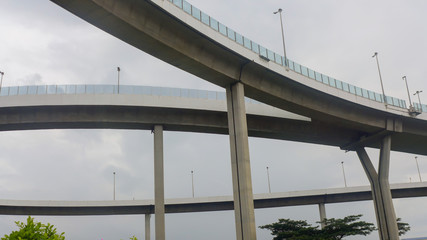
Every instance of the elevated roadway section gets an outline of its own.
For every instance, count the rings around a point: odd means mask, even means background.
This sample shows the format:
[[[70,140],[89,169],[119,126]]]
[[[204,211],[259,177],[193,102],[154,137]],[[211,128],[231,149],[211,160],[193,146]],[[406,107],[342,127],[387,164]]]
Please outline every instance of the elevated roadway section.
[[[154,200],[131,200],[97,201],[63,201],[41,200],[0,200],[0,214],[5,215],[23,215],[64,216],[106,215],[154,214]],[[372,200],[372,196],[370,186],[361,186],[357,187],[336,188],[265,194],[254,194],[254,205],[256,209],[321,204],[329,204],[360,201]],[[165,203],[166,213],[180,213],[203,212],[233,210],[233,196],[220,196],[218,197],[188,198],[176,199],[165,199]],[[402,198],[427,197],[427,183],[406,183],[404,184],[391,184],[391,191],[394,199]]]
[[[357,146],[380,147],[380,139],[386,134],[393,134],[392,150],[425,155],[427,151],[426,145],[427,139],[427,107],[414,104],[422,114],[416,116],[410,115],[405,101],[376,93],[346,83],[312,70],[288,59],[286,63],[289,68],[284,67],[285,61],[283,57],[247,38],[226,26],[185,1],[177,0],[127,0],[123,1],[105,0],[78,0],[74,1],[51,0],[57,4],[92,24],[147,53],[210,82],[225,88],[237,82],[244,84],[244,94],[252,99],[301,115],[311,118],[313,124],[328,125],[330,129],[342,129],[347,137],[338,142],[327,138],[323,139],[324,144],[337,146],[347,150],[354,150]]]
[[[258,101],[296,114],[310,118],[312,133],[300,135],[298,141],[309,142],[326,129],[332,137],[324,134],[318,143],[336,146],[344,150],[356,152],[370,181],[380,235],[380,239],[398,239],[398,232],[388,179],[391,150],[410,153],[427,155],[427,121],[426,106],[414,104],[416,109],[408,109],[405,101],[357,87],[310,69],[278,54],[250,40],[204,13],[184,0],[77,0],[73,1],[61,0],[51,0],[57,4],[90,23],[149,54],[201,78],[226,89],[228,128],[230,143],[234,201],[237,239],[256,239],[248,138],[250,129],[244,100],[245,96]],[[163,186],[163,124],[154,125],[155,157],[155,185]],[[159,188],[155,193],[156,205],[156,238],[164,240],[164,208],[163,189]],[[366,146],[380,149],[380,157],[378,171],[365,151]],[[341,136],[339,141],[334,137]]]
[[[161,123],[166,131],[178,131],[223,134],[228,134],[226,99],[225,92],[219,92],[189,89],[142,86],[120,86],[118,94],[117,86],[111,85],[42,85],[38,86],[21,86],[3,87],[0,92],[0,131],[50,129],[71,129],[75,128],[86,129],[128,129],[153,130],[153,126]],[[249,131],[249,136],[290,140],[294,140],[310,132],[311,124],[309,118],[290,113],[255,101],[250,99],[246,99],[246,107]],[[312,142],[320,142],[321,136],[313,138]],[[324,131],[323,136],[327,136],[328,132]]]

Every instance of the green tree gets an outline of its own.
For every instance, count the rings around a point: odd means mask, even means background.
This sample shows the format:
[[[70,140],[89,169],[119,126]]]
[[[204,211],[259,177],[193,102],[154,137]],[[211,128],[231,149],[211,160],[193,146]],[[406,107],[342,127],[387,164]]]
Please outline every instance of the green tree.
[[[341,239],[346,236],[364,235],[364,237],[376,229],[373,224],[362,221],[358,221],[362,215],[353,215],[340,219],[333,218],[323,220],[328,225],[323,229],[321,229],[317,226],[314,227],[303,220],[298,221],[287,219],[279,219],[278,222],[262,226],[259,227],[262,229],[266,229],[270,230],[274,240],[295,239],[304,239],[333,240]]]
[[[329,219],[325,219],[322,221],[326,226],[321,230],[320,230],[322,238],[324,239],[339,240],[347,236],[363,235],[364,236],[369,235],[372,231],[376,230],[374,224],[363,221],[358,221],[363,215],[351,215],[340,219],[331,218]]]
[[[58,234],[55,227],[49,223],[46,225],[39,222],[35,222],[34,219],[29,216],[26,224],[22,222],[16,221],[16,225],[19,227],[19,231],[13,231],[10,235],[6,235],[0,239],[3,240],[36,240],[34,239],[41,240],[65,240],[64,233]]]
[[[407,223],[401,222],[401,218],[397,218],[398,231],[400,237],[401,236],[405,234],[411,229],[409,224]]]
[[[266,229],[270,230],[272,235],[276,237],[272,238],[275,240],[288,239],[313,239],[313,236],[318,235],[319,231],[318,227],[313,227],[304,220],[299,220],[299,221],[288,219],[279,219],[278,222],[262,226],[259,227],[262,229]]]

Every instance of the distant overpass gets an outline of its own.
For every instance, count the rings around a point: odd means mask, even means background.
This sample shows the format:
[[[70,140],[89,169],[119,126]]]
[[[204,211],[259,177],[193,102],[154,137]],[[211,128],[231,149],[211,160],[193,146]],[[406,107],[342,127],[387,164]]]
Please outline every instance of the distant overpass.
[[[126,200],[104,201],[64,201],[22,200],[0,200],[0,215],[21,215],[68,216],[99,215],[121,215],[144,214],[154,214],[154,200]],[[254,194],[254,201],[255,208],[268,208],[309,205],[322,204],[330,204],[359,201],[372,200],[372,195],[370,190],[370,186],[361,186],[359,187],[336,188],[302,191],[297,191],[267,194]],[[233,196],[223,196],[219,197],[188,198],[176,199],[165,199],[165,213],[180,213],[203,212],[233,210]],[[391,187],[393,198],[427,197],[427,182],[417,183],[392,184]]]

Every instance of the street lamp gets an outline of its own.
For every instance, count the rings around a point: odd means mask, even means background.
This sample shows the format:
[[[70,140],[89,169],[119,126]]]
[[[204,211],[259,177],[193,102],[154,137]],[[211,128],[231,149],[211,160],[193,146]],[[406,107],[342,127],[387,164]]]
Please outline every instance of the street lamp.
[[[422,89],[421,91],[417,91],[412,95],[418,95],[419,105],[420,108],[420,112],[422,112],[422,106],[419,94],[423,92]]]
[[[267,165],[266,169],[267,173],[268,186],[269,192],[271,195],[271,190],[270,179],[269,172],[269,168]]]
[[[192,196],[194,199],[195,194],[194,196],[194,172],[195,171],[191,170],[192,185]]]
[[[417,158],[419,157],[415,156],[416,163],[419,176],[420,182],[422,182],[422,180],[420,172]]]
[[[384,99],[384,102],[387,107],[387,100],[384,89],[383,84],[382,78],[381,75],[379,63],[378,58],[378,54],[376,51],[372,57],[376,57],[376,59],[379,75],[382,91]]]
[[[407,92],[409,100],[409,106],[410,110],[413,110],[412,102],[409,91],[407,80],[406,76],[403,76],[402,78],[405,82],[406,84]]]
[[[282,38],[283,45],[284,59],[284,64],[286,68],[286,70],[289,70],[287,60],[285,44],[284,31],[283,27],[282,14],[282,9],[280,8],[279,7],[278,11],[272,13],[276,14],[279,13],[281,26]]]
[[[115,176],[116,172],[113,172],[113,200],[115,200]]]
[[[120,84],[119,86],[120,82],[120,67],[117,67],[118,77],[118,95],[119,93],[119,88]]]
[[[345,187],[347,187],[346,178],[344,168],[344,162],[343,161],[341,162],[343,174],[344,179]]]
[[[0,71],[1,78],[0,83],[0,90],[1,92],[3,78],[4,74],[4,72]]]

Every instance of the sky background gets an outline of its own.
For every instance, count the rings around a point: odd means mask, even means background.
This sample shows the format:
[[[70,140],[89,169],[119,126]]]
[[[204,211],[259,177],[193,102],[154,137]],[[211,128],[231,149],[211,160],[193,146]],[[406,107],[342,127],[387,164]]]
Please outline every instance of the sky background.
[[[386,94],[408,100],[402,76],[406,75],[411,93],[420,90],[426,91],[427,61],[427,0],[368,0],[274,1],[220,0],[214,1],[192,0],[192,4],[229,27],[252,40],[278,53],[282,52],[279,16],[273,14],[279,7],[283,9],[287,52],[289,58],[317,71],[366,89],[381,92],[377,68],[373,53],[378,52]],[[47,0],[0,0],[0,71],[4,72],[3,86],[46,84],[116,84],[118,65],[121,69],[121,84],[176,87],[223,91],[223,89],[167,64],[115,38],[78,18]],[[116,174],[116,199],[153,199],[153,136],[149,131],[101,130],[38,130],[2,132],[0,136],[0,199],[45,200],[111,200],[113,196],[113,170]],[[268,193],[266,166],[270,169],[271,189],[275,192],[344,187],[341,164],[343,160],[348,186],[369,185],[368,181],[355,152],[345,153],[338,148],[276,140],[249,138],[254,193]],[[195,170],[195,197],[232,195],[231,171],[228,135],[165,132],[164,140],[165,174],[165,198],[191,197],[191,170]],[[70,239],[128,239],[132,234],[143,240],[144,228],[144,215],[130,216],[37,217],[36,220],[53,224]],[[166,235],[168,239],[234,239],[234,212],[173,214],[166,215]],[[427,236],[427,198],[394,200],[396,215],[411,225],[412,229],[406,237]],[[280,218],[304,219],[314,224],[319,218],[317,206],[305,206],[255,210],[257,226],[273,222]],[[393,152],[391,156],[390,183],[399,183],[419,180],[413,155]],[[375,223],[372,201],[326,205],[327,217],[342,217],[352,214],[364,214],[363,220]],[[14,221],[25,220],[26,216],[0,216],[0,236],[15,230]],[[427,156],[418,156],[422,178],[427,178]],[[258,239],[272,239],[268,231],[257,229]],[[376,166],[379,151],[367,149]],[[379,239],[375,232],[365,239]],[[427,103],[426,93],[421,94],[421,101]],[[154,235],[154,216],[151,229]]]

